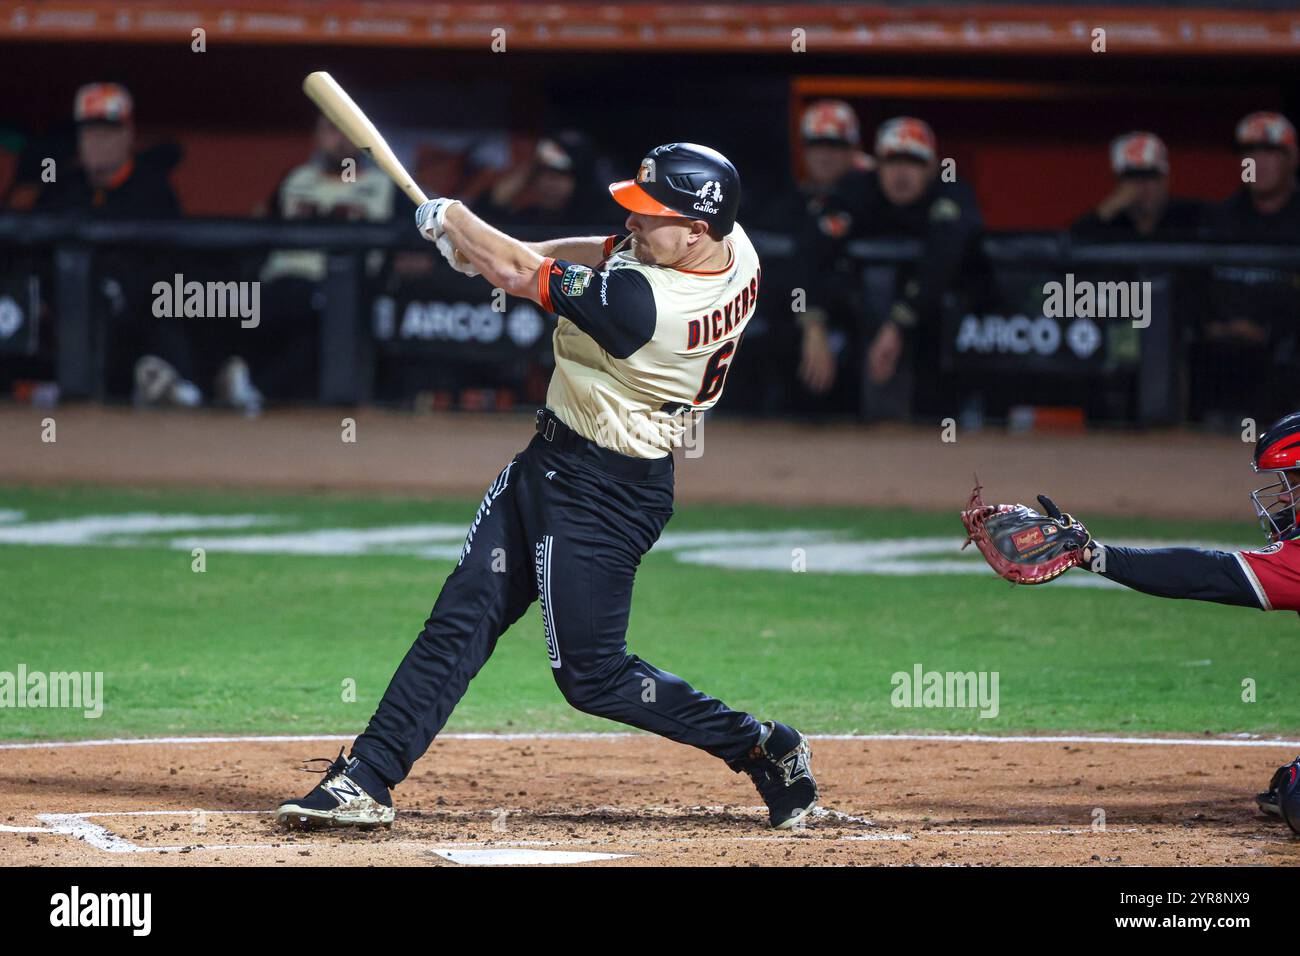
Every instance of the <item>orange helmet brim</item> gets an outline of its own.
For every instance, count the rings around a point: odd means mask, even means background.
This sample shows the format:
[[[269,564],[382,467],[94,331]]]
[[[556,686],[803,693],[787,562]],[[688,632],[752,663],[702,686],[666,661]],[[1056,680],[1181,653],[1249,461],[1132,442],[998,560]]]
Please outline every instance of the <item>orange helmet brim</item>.
[[[646,215],[686,218],[683,214],[664,205],[652,197],[634,180],[626,180],[610,184],[608,188],[615,201],[622,207],[631,211]]]

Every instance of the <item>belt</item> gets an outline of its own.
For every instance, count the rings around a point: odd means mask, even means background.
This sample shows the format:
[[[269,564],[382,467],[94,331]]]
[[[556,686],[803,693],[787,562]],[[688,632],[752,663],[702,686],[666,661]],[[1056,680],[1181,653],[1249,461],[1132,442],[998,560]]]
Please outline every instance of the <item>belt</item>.
[[[655,459],[635,458],[603,447],[579,434],[564,423],[550,409],[542,408],[536,412],[536,429],[538,437],[534,439],[534,444],[544,443],[548,446],[567,453],[587,462],[599,470],[614,477],[638,481],[672,475],[674,471],[674,463],[671,454]]]

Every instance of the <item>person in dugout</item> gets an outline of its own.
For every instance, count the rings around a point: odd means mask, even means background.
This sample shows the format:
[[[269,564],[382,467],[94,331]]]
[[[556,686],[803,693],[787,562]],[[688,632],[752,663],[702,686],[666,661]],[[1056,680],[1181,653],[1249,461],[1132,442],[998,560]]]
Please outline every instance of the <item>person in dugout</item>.
[[[820,100],[810,105],[801,116],[802,162],[803,174],[799,182],[799,207],[791,220],[797,222],[799,249],[817,249],[822,242],[823,217],[845,179],[867,175],[875,169],[875,159],[861,149],[860,126],[850,105],[840,100]],[[798,375],[804,394],[814,396],[831,409],[856,410],[857,398],[852,376],[838,375],[838,364],[845,355],[858,351],[851,302],[855,287],[851,276],[843,270],[827,274],[815,284],[807,273],[814,258],[797,259],[805,268],[795,278],[796,287],[806,290],[821,284],[816,296],[808,295],[805,310],[795,312],[802,337]]]
[[[91,82],[78,87],[73,100],[73,116],[76,127],[76,157],[53,165],[32,206],[32,213],[100,220],[175,220],[183,213],[169,177],[181,158],[181,149],[171,142],[160,142],[141,150],[138,145],[134,97],[124,85],[110,82]],[[137,405],[169,404],[192,407],[201,401],[200,391],[177,366],[188,347],[185,327],[151,319],[152,282],[159,276],[170,276],[179,268],[169,250],[102,248],[95,257],[95,310],[103,326],[107,394],[116,397],[129,392]]]
[[[1181,238],[1193,238],[1203,219],[1202,204],[1194,200],[1172,197],[1169,188],[1170,166],[1167,145],[1153,132],[1133,131],[1114,138],[1110,148],[1111,167],[1115,177],[1115,187],[1094,209],[1077,220],[1071,227],[1071,234],[1080,239],[1120,242],[1146,240],[1165,241]]]
[[[790,179],[781,189],[766,192],[747,206],[748,221],[753,223],[752,234],[768,240],[770,249],[785,251],[767,258],[763,279],[765,294],[746,334],[745,348],[756,364],[783,369],[784,375],[743,378],[733,384],[735,403],[759,411],[822,415],[830,411],[856,411],[856,393],[844,387],[844,376],[837,375],[836,362],[847,350],[844,331],[854,326],[845,304],[846,290],[830,288],[830,283],[843,284],[840,276],[814,276],[817,261],[808,251],[819,246],[819,220],[842,178],[874,169],[874,159],[861,148],[859,120],[850,104],[838,99],[820,99],[809,104],[799,116],[798,149]],[[788,359],[801,349],[801,338],[808,340],[796,369]],[[810,297],[807,290],[817,286],[817,295]]]
[[[1192,352],[1191,418],[1230,430],[1244,415],[1271,419],[1294,405],[1294,380],[1300,365],[1300,272],[1284,265],[1216,263],[1208,269],[1208,289]],[[1242,118],[1235,130],[1242,184],[1228,199],[1207,209],[1207,231],[1213,239],[1264,244],[1288,244],[1300,240],[1300,192],[1297,188],[1297,132],[1289,120],[1279,113],[1256,112]]]
[[[944,401],[939,373],[940,315],[945,296],[959,288],[975,272],[982,218],[972,190],[959,178],[954,161],[940,162],[935,136],[928,124],[914,117],[895,117],[880,125],[875,140],[875,170],[848,173],[841,179],[818,219],[818,244],[812,254],[816,274],[837,277],[824,283],[835,295],[851,287],[849,298],[855,312],[861,346],[836,367],[848,373],[860,368],[859,414],[866,420],[904,418],[939,407]],[[884,308],[869,308],[861,293],[863,263],[848,256],[848,244],[855,239],[919,239],[923,248],[917,261],[899,266]],[[825,366],[829,338],[814,330],[819,318],[811,309],[805,319],[804,364]],[[809,289],[809,301],[819,305],[818,289]]]

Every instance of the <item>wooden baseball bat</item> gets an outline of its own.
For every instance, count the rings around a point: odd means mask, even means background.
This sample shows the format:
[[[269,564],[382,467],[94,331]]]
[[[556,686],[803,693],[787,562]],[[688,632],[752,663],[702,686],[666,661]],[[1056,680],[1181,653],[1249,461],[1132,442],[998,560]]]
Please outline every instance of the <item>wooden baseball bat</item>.
[[[373,124],[347,93],[327,72],[319,71],[308,74],[303,84],[304,92],[355,146],[368,155],[417,206],[429,199],[412,179]]]

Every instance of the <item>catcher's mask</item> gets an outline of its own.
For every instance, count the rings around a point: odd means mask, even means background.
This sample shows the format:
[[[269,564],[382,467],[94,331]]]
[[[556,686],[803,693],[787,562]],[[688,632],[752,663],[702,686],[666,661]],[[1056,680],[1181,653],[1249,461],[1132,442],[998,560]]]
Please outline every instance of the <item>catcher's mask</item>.
[[[1252,465],[1257,473],[1275,475],[1277,480],[1252,492],[1251,497],[1262,527],[1270,542],[1288,540],[1300,534],[1300,528],[1297,524],[1297,506],[1300,502],[1300,477],[1292,473],[1300,467],[1300,411],[1284,417],[1268,428],[1258,440]]]

